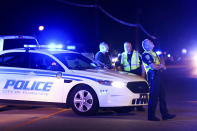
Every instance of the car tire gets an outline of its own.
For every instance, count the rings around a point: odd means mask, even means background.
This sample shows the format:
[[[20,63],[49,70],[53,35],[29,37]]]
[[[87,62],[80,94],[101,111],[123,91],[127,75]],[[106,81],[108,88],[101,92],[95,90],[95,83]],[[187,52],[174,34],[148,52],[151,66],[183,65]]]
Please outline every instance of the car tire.
[[[134,110],[134,107],[116,107],[111,109],[113,110],[113,111],[117,113],[128,113]]]
[[[71,93],[70,98],[70,103],[72,110],[76,113],[80,115],[93,115],[97,113],[99,108],[99,102],[96,94],[94,90],[90,87],[81,85],[81,86],[76,87]]]

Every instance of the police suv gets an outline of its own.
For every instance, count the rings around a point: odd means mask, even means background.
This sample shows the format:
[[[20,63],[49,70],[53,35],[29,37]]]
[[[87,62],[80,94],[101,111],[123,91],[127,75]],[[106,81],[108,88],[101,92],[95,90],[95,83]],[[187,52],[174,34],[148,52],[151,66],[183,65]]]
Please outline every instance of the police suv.
[[[29,45],[28,47],[1,51],[0,54],[0,101],[5,103],[34,104],[48,104],[65,105],[72,108],[75,113],[82,115],[90,115],[96,113],[100,107],[109,107],[118,112],[127,112],[131,111],[132,107],[135,106],[147,105],[148,99],[149,87],[146,81],[142,78],[135,75],[111,70],[101,70],[88,58],[78,53],[72,51],[57,49],[44,49],[36,47],[31,49]]]

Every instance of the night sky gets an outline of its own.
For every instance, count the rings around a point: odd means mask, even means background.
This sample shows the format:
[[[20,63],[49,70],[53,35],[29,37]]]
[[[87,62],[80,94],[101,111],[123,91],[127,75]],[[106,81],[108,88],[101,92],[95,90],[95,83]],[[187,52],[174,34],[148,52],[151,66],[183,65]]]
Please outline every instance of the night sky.
[[[136,27],[129,27],[116,22],[97,9],[95,8],[86,8],[67,5],[55,0],[1,0],[0,5],[1,18],[0,19],[0,35],[32,35],[37,37],[41,44],[46,44],[52,41],[54,42],[66,44],[75,44],[83,50],[96,52],[98,49],[99,42],[104,41],[109,43],[111,50],[115,49],[119,51],[123,51],[123,43],[130,40],[133,45],[135,45],[136,40],[141,50],[141,41],[146,38],[148,38],[140,29],[136,35]],[[182,48],[193,49],[197,48],[197,7],[196,9],[197,1],[193,0],[135,0],[80,0],[66,0],[73,2],[83,4],[94,4],[96,3],[115,17],[130,23],[140,23],[152,35],[156,36],[158,40],[154,40],[156,47],[174,53],[180,53]],[[41,32],[38,31],[39,24],[45,26],[45,30]]]

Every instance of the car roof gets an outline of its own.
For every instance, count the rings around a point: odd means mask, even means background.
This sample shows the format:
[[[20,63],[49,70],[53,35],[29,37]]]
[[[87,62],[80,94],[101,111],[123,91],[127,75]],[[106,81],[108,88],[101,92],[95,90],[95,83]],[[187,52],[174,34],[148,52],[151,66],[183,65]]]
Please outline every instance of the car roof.
[[[7,36],[3,35],[0,35],[0,39],[35,39],[35,37],[31,36],[17,35],[5,35]]]
[[[67,53],[78,53],[73,51],[68,50],[56,49],[30,49],[22,48],[18,48],[16,49],[12,49],[1,51],[1,55],[2,54],[9,52],[23,52],[27,50],[29,50],[31,52],[41,52],[39,53],[43,52],[42,53],[52,54]]]

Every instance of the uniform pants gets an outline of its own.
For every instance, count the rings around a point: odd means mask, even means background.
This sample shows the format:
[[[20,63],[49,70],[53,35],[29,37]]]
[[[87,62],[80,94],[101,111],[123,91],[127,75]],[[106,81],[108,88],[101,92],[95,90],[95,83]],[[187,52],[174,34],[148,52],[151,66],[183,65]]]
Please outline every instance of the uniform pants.
[[[160,108],[160,112],[162,116],[163,117],[167,115],[168,113],[167,107],[165,99],[165,90],[161,83],[161,75],[160,71],[154,71],[150,70],[148,73],[148,82],[150,86],[149,105],[148,103],[148,118],[155,117],[155,114],[158,101],[159,101]]]

